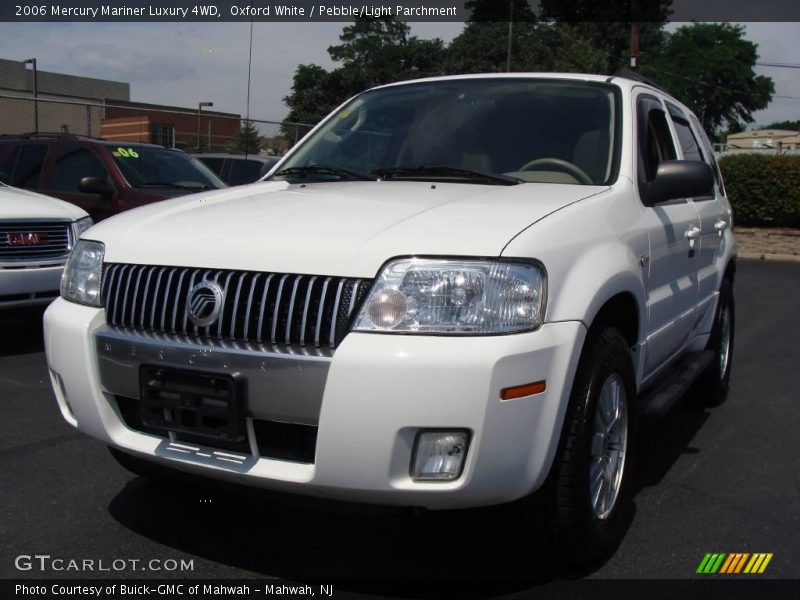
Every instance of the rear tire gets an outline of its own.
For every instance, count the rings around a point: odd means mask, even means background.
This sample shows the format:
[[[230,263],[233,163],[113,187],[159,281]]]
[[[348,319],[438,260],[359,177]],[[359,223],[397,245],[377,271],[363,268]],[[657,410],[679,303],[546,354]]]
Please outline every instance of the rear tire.
[[[572,390],[559,445],[550,476],[544,492],[549,509],[552,540],[560,559],[574,565],[584,565],[604,559],[612,554],[624,535],[632,502],[632,480],[636,433],[636,393],[634,368],[629,345],[617,329],[606,325],[590,331],[579,364]]]
[[[718,305],[710,338],[706,349],[714,351],[714,359],[712,363],[698,378],[692,388],[691,395],[696,405],[703,407],[715,407],[724,403],[728,395],[733,355],[735,320],[735,309],[731,282],[725,278],[720,288]]]

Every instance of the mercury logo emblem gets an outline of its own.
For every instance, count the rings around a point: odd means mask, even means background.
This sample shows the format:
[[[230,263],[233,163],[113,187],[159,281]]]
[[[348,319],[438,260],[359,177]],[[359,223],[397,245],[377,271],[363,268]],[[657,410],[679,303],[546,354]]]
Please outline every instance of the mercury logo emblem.
[[[190,319],[195,326],[200,327],[208,326],[214,323],[218,318],[223,306],[224,293],[221,287],[215,282],[204,280],[192,287],[187,298],[187,313]]]

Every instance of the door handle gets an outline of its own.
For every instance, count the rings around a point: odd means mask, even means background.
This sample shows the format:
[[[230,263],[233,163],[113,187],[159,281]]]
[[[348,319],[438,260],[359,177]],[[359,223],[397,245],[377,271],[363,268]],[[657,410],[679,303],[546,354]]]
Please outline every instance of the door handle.
[[[685,237],[687,238],[689,247],[689,256],[691,257],[694,255],[695,241],[700,237],[701,233],[701,228],[692,226],[685,231]]]
[[[686,238],[691,241],[695,240],[699,238],[701,234],[701,229],[697,227],[692,227],[687,229],[685,233]]]
[[[715,229],[719,234],[721,237],[727,228],[728,226],[728,222],[723,219],[721,219],[716,222],[714,226]]]

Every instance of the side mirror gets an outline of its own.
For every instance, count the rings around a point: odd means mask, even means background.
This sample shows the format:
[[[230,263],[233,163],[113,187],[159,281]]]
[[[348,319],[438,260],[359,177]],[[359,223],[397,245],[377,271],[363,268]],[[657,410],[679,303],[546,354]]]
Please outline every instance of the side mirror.
[[[647,199],[649,203],[654,204],[676,199],[711,195],[713,193],[714,175],[710,166],[703,161],[677,160],[660,162],[655,177],[648,187]]]
[[[79,190],[84,193],[97,194],[104,196],[110,196],[115,193],[115,189],[108,179],[103,177],[89,176],[91,177],[83,177],[79,183]]]

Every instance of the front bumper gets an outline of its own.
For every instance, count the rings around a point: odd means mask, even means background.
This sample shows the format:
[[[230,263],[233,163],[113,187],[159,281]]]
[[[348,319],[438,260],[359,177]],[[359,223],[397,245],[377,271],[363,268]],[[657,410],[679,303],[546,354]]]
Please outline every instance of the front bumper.
[[[58,294],[60,281],[64,266],[60,265],[16,267],[0,267],[0,309],[46,304],[52,301]]]
[[[580,322],[548,323],[535,332],[516,335],[460,338],[349,333],[332,357],[280,355],[244,349],[214,348],[121,333],[107,329],[103,310],[82,306],[58,299],[45,314],[45,343],[54,389],[64,417],[85,433],[125,452],[198,475],[286,492],[358,502],[443,509],[488,505],[515,500],[536,490],[546,478],[560,434],[563,415],[586,330]],[[213,450],[202,448],[197,452],[175,452],[167,438],[130,429],[122,418],[115,396],[136,394],[137,365],[154,363],[179,368],[197,367],[221,373],[242,368],[247,374],[249,420],[260,418],[298,422],[317,427],[315,456],[310,464],[260,457],[256,448],[240,461],[215,460]],[[420,429],[469,430],[471,439],[461,477],[453,482],[413,482],[409,470],[415,436]],[[509,401],[500,401],[501,388],[542,380],[547,382],[546,392]]]

